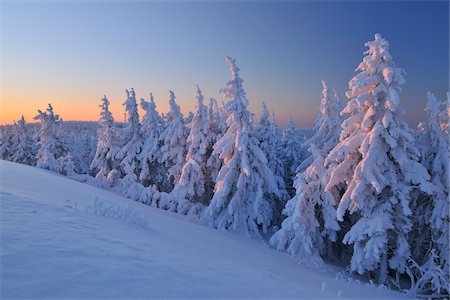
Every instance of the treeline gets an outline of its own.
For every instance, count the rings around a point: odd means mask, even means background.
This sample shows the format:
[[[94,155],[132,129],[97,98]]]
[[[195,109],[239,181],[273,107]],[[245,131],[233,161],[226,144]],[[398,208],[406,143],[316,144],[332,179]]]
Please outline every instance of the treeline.
[[[413,130],[401,119],[400,94],[405,72],[396,66],[389,52],[389,43],[377,33],[373,41],[366,43],[368,50],[350,82],[346,95],[348,102],[343,104],[335,90],[330,90],[324,81],[319,113],[312,136],[300,135],[291,120],[285,130],[280,130],[273,116],[264,105],[258,121],[248,109],[248,101],[235,59],[227,58],[232,78],[221,91],[229,101],[221,105],[211,98],[206,106],[201,90],[198,86],[195,112],[186,118],[181,112],[173,92],[169,93],[170,111],[165,115],[158,113],[152,93],[147,101],[141,98],[139,104],[145,113],[141,119],[138,113],[138,104],[134,89],[129,90],[124,105],[128,119],[124,126],[117,126],[109,109],[109,101],[105,96],[102,100],[96,147],[91,147],[89,138],[76,147],[90,149],[80,161],[90,161],[91,177],[76,175],[76,170],[86,170],[88,166],[75,166],[72,151],[64,140],[62,122],[51,106],[34,118],[41,123],[34,143],[23,118],[8,131],[3,128],[0,149],[1,158],[58,172],[117,192],[148,205],[190,216],[216,229],[236,231],[267,240],[275,248],[297,256],[306,264],[321,264],[325,261],[348,265],[351,271],[374,278],[381,283],[416,295],[449,295],[449,192],[449,152],[448,125],[450,97],[442,104],[429,92],[426,110],[427,119]]]
[[[23,117],[20,120],[12,124],[4,125],[0,125],[0,159],[8,160],[33,166],[36,166],[36,157],[39,147],[39,141],[40,123],[27,123]],[[60,142],[64,143],[71,154],[74,166],[74,172],[77,174],[87,174],[92,173],[89,168],[95,153],[95,149],[97,142],[97,135],[96,133],[98,126],[97,122],[87,121],[65,121],[63,125],[62,120],[55,128],[61,138]]]

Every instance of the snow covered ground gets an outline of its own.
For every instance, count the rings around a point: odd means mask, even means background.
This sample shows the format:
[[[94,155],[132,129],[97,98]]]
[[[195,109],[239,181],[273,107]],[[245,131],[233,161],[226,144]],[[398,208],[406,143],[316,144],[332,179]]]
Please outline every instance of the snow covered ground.
[[[273,250],[260,242],[225,232],[221,232],[190,222],[182,216],[170,213],[127,200],[111,193],[39,169],[0,160],[1,234],[1,298],[234,298],[377,298],[403,298],[402,294],[361,283],[338,279],[336,274],[339,270],[331,267],[326,271],[316,271],[295,263],[297,259]]]

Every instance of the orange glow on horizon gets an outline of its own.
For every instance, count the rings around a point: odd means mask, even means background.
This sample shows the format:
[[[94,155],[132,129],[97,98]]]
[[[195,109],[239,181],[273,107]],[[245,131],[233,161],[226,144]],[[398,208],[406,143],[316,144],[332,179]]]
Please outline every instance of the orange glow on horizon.
[[[39,96],[34,95],[26,96],[22,94],[17,94],[13,93],[9,94],[4,93],[0,105],[0,124],[11,124],[20,119],[23,114],[26,122],[31,123],[36,122],[32,119],[38,114],[38,110],[46,110],[50,102],[53,105],[54,113],[59,115],[65,121],[98,121],[100,117],[100,97],[95,98],[84,95],[73,95],[61,97]],[[110,109],[116,122],[123,122],[124,118],[124,112],[123,103],[124,99],[117,97],[108,97],[110,103]],[[158,103],[158,110],[164,112],[168,111],[168,105],[162,105],[165,103]],[[28,100],[30,99],[40,99],[38,100]],[[140,110],[141,115],[144,113]]]
[[[59,115],[65,121],[98,121],[100,116],[100,108],[99,106],[102,95],[95,98],[91,95],[99,93],[88,91],[84,94],[80,94],[63,92],[58,90],[51,93],[33,90],[32,92],[14,92],[4,89],[2,95],[0,103],[0,124],[11,124],[20,119],[22,115],[28,123],[36,122],[32,119],[38,114],[38,110],[46,110],[50,102],[54,109],[54,113]],[[314,123],[315,115],[309,115],[304,117],[297,115],[293,115],[292,108],[286,103],[272,103],[268,102],[269,109],[275,108],[279,110],[276,114],[276,118],[279,125],[284,128],[289,117],[292,116],[297,128],[310,127]],[[106,95],[110,102],[110,109],[116,122],[124,122],[124,110],[123,103],[125,99],[125,93],[118,92],[113,95]],[[191,96],[185,97],[181,95],[177,95],[177,99],[183,113],[186,116],[195,109],[195,99]],[[167,113],[169,110],[168,97],[161,98],[155,95],[156,106],[159,113]],[[249,110],[257,115],[255,121],[259,120],[260,107],[260,103],[251,102]],[[138,105],[142,95],[137,94]],[[139,113],[142,118],[144,112],[139,108]],[[143,95],[147,101],[149,96]]]

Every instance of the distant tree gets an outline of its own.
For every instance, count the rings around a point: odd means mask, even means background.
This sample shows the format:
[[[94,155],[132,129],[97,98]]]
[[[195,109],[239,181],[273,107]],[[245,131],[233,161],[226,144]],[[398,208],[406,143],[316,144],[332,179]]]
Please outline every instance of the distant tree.
[[[321,125],[316,125],[315,134],[309,139],[311,156],[311,162],[305,171],[297,175],[294,185],[297,194],[287,203],[283,212],[287,217],[283,222],[280,230],[271,238],[270,243],[280,250],[286,251],[292,255],[299,255],[306,262],[316,263],[322,262],[321,255],[328,254],[330,246],[330,242],[337,242],[337,232],[340,228],[336,218],[335,198],[339,196],[339,191],[335,188],[331,191],[324,190],[329,178],[329,170],[324,167],[324,159],[339,140],[339,111],[336,111],[338,99],[330,96],[326,83],[322,80],[323,90],[318,121]]]
[[[96,179],[105,180],[112,184],[117,179],[119,162],[115,158],[119,150],[117,133],[114,127],[114,119],[111,112],[109,110],[110,101],[104,96],[101,100],[100,106],[102,110],[100,114],[99,127],[97,131],[97,143],[95,155],[91,163],[90,168],[96,172]]]
[[[211,97],[208,109],[208,122],[210,125],[210,130],[212,142],[214,144],[224,135],[227,129],[226,120],[226,114],[224,111],[223,107],[219,107],[216,100]],[[211,180],[212,187],[214,187],[215,182],[219,171],[222,166],[222,160],[220,159],[218,153],[214,154],[211,148],[211,153],[208,154],[207,167],[208,171],[208,175]]]
[[[73,159],[70,153],[66,153],[68,154],[64,156],[61,156],[58,160],[58,161],[60,164],[61,168],[60,172],[64,175],[69,176],[69,177],[75,175],[75,166],[73,160]]]
[[[297,169],[301,162],[301,155],[302,143],[297,134],[296,133],[295,125],[292,119],[290,117],[288,121],[287,128],[282,132],[281,145],[281,151],[280,155],[282,160],[285,167],[285,179],[287,187],[287,190],[291,197],[295,194],[295,190],[293,187],[293,181],[295,177]]]
[[[279,193],[273,173],[267,165],[267,159],[258,145],[258,141],[254,135],[251,120],[251,113],[247,110],[248,102],[245,91],[242,86],[243,81],[240,77],[234,59],[227,57],[227,62],[230,66],[232,78],[227,84],[227,88],[221,90],[227,98],[231,99],[225,106],[228,116],[227,121],[228,129],[224,136],[214,145],[214,150],[224,162],[218,174],[213,197],[203,216],[206,221],[215,228],[226,230],[240,231],[250,235],[259,236],[261,232],[267,233],[272,225],[276,223],[279,215],[277,209],[279,205],[276,200]]]
[[[296,172],[303,172],[311,164],[314,159],[309,148],[311,144],[313,144],[320,148],[324,154],[326,156],[333,147],[338,143],[341,130],[342,119],[340,116],[340,112],[342,111],[341,102],[335,90],[331,91],[324,80],[322,80],[322,96],[319,113],[317,117],[312,137],[303,142],[302,147],[303,160]]]
[[[261,116],[256,128],[255,134],[259,141],[259,146],[267,158],[268,166],[272,171],[274,175],[275,182],[278,187],[280,194],[280,200],[285,202],[289,199],[289,195],[286,190],[285,175],[284,165],[279,155],[279,145],[280,141],[275,120],[270,121],[269,111],[268,111],[265,103],[263,103],[262,111]]]
[[[203,94],[197,85],[197,101],[196,108],[192,122],[192,126],[187,141],[189,147],[186,158],[186,162],[183,167],[180,178],[174,189],[173,194],[182,201],[177,210],[187,213],[191,207],[193,203],[198,202],[208,205],[212,195],[212,189],[211,178],[208,177],[207,169],[207,160],[213,145],[211,130],[207,114],[207,108],[203,103]],[[183,201],[185,198],[187,202]]]
[[[122,141],[124,145],[115,157],[120,160],[120,166],[124,176],[121,180],[120,186],[123,192],[125,192],[127,197],[137,200],[139,199],[142,186],[138,184],[139,164],[138,157],[142,149],[143,143],[141,135],[141,128],[139,120],[138,109],[134,88],[129,91],[126,89],[127,98],[123,104],[127,114],[127,122],[121,133],[122,135]]]
[[[10,160],[14,162],[30,165],[32,166],[35,165],[35,156],[33,152],[34,145],[33,144],[34,142],[31,136],[29,129],[23,116],[22,116],[18,123],[14,127],[14,136],[15,142],[12,147],[12,154]]]
[[[94,131],[87,133],[82,133],[75,139],[74,143],[74,147],[71,147],[71,154],[77,154],[74,158],[75,167],[75,171],[80,174],[90,174],[90,166],[94,158],[96,151],[97,139],[97,135]],[[76,150],[72,150],[73,148],[78,149],[78,153]]]
[[[184,123],[186,124],[190,124],[192,121],[194,117],[194,113],[193,112],[189,112],[187,117],[184,119]]]
[[[46,169],[55,172],[62,172],[62,167],[59,159],[67,155],[68,155],[68,148],[63,139],[63,123],[59,116],[54,114],[52,105],[50,103],[45,113],[38,109],[38,115],[34,117],[34,120],[40,121],[40,128],[37,134],[39,141],[39,149],[36,157],[37,161],[36,167]]]
[[[160,137],[162,143],[161,152],[162,150],[162,155],[160,163],[163,163],[167,169],[167,175],[169,179],[169,188],[166,190],[171,190],[173,187],[179,180],[185,161],[187,150],[187,143],[186,141],[189,134],[189,130],[185,124],[184,119],[179,107],[175,101],[175,96],[173,92],[169,91],[169,98],[170,110],[166,117],[166,126]]]
[[[447,99],[444,103],[442,112],[439,113],[439,120],[440,128],[444,134],[444,135],[448,140],[449,135],[449,131],[450,117],[450,92],[447,92]]]
[[[417,197],[413,207],[413,230],[410,243],[415,249],[413,256],[418,265],[412,265],[418,279],[414,288],[416,293],[433,295],[449,293],[449,286],[448,282],[449,274],[449,211],[449,189],[448,185],[450,177],[449,166],[448,141],[440,128],[439,119],[439,110],[440,104],[433,94],[429,92],[427,106],[425,110],[427,114],[427,119],[422,125],[422,130],[419,135],[418,140],[421,151],[421,161],[431,176],[431,181],[435,187],[434,194],[427,196]]]
[[[163,182],[166,175],[164,166],[159,163],[161,159],[162,155],[160,147],[161,147],[160,138],[162,132],[164,128],[163,120],[156,110],[156,105],[152,93],[150,93],[150,101],[148,102],[141,98],[141,108],[146,112],[142,120],[142,135],[144,142],[143,149],[139,156],[140,166],[141,171],[139,178],[141,182],[144,186],[154,185],[155,183],[159,188],[159,183]]]
[[[6,160],[10,160],[10,156],[12,155],[12,151],[13,127],[9,125],[2,125],[4,126],[0,126],[0,159]]]
[[[272,110],[272,118],[270,122],[270,126],[272,134],[271,141],[272,139],[272,146],[275,150],[271,154],[276,156],[269,159],[270,156],[267,157],[269,161],[277,161],[273,169],[275,169],[274,174],[276,174],[282,179],[277,183],[280,191],[281,197],[280,199],[284,202],[283,207],[288,199],[292,198],[289,193],[289,190],[286,172],[286,166],[284,161],[282,157],[283,152],[282,143],[282,139],[283,133],[276,121],[275,114]]]
[[[369,49],[356,71],[360,72],[349,82],[350,91],[346,94],[350,100],[342,112],[348,117],[343,123],[339,143],[331,152],[326,161],[326,167],[331,169],[331,177],[325,190],[329,191],[344,182],[347,187],[341,198],[337,211],[338,220],[343,221],[347,211],[355,216],[356,221],[345,235],[343,243],[353,245],[353,255],[351,261],[351,269],[361,274],[373,270],[378,270],[378,282],[387,283],[388,267],[399,274],[405,271],[406,260],[410,255],[410,249],[406,238],[411,229],[411,211],[409,202],[411,191],[418,189],[430,194],[432,188],[427,171],[418,161],[420,154],[415,145],[414,138],[407,125],[400,117],[402,111],[399,106],[399,94],[401,85],[405,82],[402,69],[396,67],[389,52],[389,43],[376,33],[375,40],[365,44]]]

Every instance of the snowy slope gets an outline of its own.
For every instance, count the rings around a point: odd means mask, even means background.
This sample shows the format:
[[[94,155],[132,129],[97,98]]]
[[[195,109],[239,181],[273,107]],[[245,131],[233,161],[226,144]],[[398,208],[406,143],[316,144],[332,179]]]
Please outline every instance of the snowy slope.
[[[106,191],[70,180],[39,169],[0,160],[1,234],[1,298],[156,298],[305,298],[402,298],[401,294],[359,283],[336,279],[336,268],[321,272],[309,269],[296,263],[294,258],[275,251],[260,242],[224,232],[220,232],[188,221],[184,217],[132,202]]]

